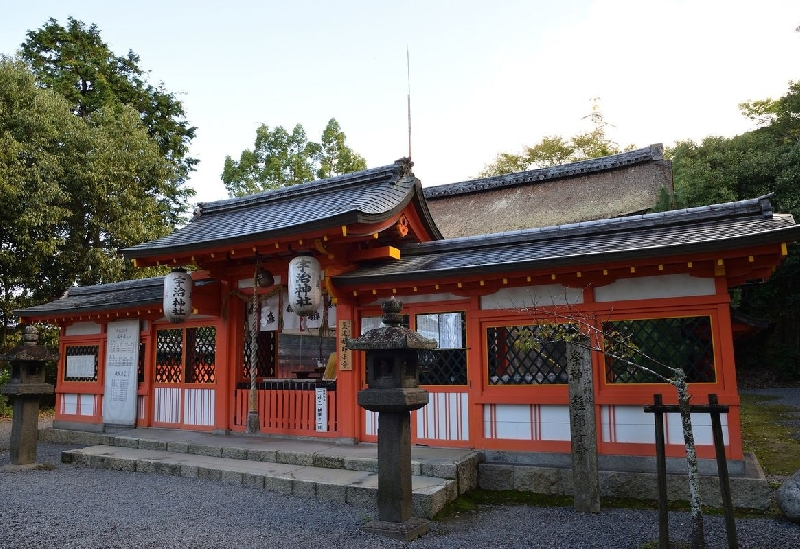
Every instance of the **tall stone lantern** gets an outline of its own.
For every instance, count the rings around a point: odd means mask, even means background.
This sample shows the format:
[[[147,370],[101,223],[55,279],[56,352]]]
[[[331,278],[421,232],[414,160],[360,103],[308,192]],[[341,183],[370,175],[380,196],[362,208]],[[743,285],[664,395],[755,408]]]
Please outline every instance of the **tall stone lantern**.
[[[53,385],[45,383],[45,363],[59,358],[57,354],[38,344],[38,333],[35,327],[26,325],[23,337],[23,344],[12,349],[4,355],[0,356],[0,360],[9,362],[11,367],[10,381],[2,389],[2,394],[13,398],[13,415],[10,445],[10,461],[12,465],[26,465],[35,463],[38,438],[38,415],[41,396],[54,393]]]
[[[429,531],[428,521],[412,517],[411,449],[410,412],[426,405],[429,400],[428,391],[419,388],[418,365],[418,351],[437,348],[436,341],[428,339],[402,326],[402,302],[391,299],[382,303],[384,326],[367,332],[357,339],[348,339],[346,344],[349,349],[366,351],[365,361],[367,369],[367,388],[358,392],[358,404],[368,410],[378,412],[378,503],[379,519],[371,521],[361,528],[365,531],[407,541],[413,540]]]

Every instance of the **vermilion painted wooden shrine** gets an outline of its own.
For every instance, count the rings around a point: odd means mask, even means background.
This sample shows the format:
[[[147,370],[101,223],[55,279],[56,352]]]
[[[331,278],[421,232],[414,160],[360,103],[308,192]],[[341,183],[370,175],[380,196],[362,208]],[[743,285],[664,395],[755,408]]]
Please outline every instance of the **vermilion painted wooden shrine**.
[[[731,408],[723,426],[729,460],[743,459],[729,289],[768,278],[787,254],[787,244],[800,238],[800,229],[790,215],[773,212],[769,195],[739,202],[652,214],[641,213],[653,205],[659,188],[670,184],[669,168],[656,146],[632,152],[555,168],[423,189],[408,161],[250,196],[199,205],[190,223],[168,236],[122,251],[138,266],[168,265],[192,270],[192,312],[183,323],[170,323],[162,309],[163,277],[71,289],[61,300],[17,312],[26,323],[44,321],[61,326],[55,427],[101,431],[108,426],[111,404],[128,386],[110,378],[127,326],[138,332],[135,416],[135,426],[234,432],[246,430],[251,363],[255,361],[259,429],[262,434],[335,439],[352,442],[376,440],[376,416],[358,407],[355,397],[366,381],[362,357],[347,351],[341,341],[378,326],[381,301],[393,296],[403,301],[409,327],[438,342],[438,348],[421,355],[421,383],[430,393],[430,404],[412,414],[413,443],[529,453],[570,453],[570,435],[566,378],[567,344],[557,342],[540,346],[524,344],[542,326],[553,324],[552,310],[583,316],[621,333],[655,359],[684,367],[696,402],[705,402],[709,393]],[[658,391],[669,405],[675,402],[674,390],[596,351],[592,354],[599,455],[654,455],[652,418],[642,411]],[[317,313],[301,318],[292,309],[287,289],[289,262],[303,252],[321,263],[323,298]],[[695,417],[699,457],[714,458],[709,418]],[[667,448],[670,456],[684,455],[679,417],[668,415]],[[555,212],[570,224],[532,227],[543,214]]]

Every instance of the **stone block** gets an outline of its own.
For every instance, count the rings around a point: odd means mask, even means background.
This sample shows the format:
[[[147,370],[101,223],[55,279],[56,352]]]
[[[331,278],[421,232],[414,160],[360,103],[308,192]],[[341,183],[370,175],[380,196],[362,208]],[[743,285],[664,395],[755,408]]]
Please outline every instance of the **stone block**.
[[[289,478],[273,477],[264,477],[264,488],[267,490],[282,494],[288,495],[292,494],[293,486],[293,479]]]
[[[220,471],[221,477],[221,481],[226,484],[235,485],[243,485],[243,473],[235,471],[224,470]]]
[[[234,447],[227,447],[223,446],[222,449],[221,456],[225,458],[235,459],[240,460],[248,460],[248,449],[244,448]]]
[[[794,474],[794,475],[784,482],[777,491],[775,496],[776,502],[783,516],[789,520],[796,523],[800,523],[800,470]]]
[[[479,465],[478,481],[478,485],[481,489],[492,490],[512,490],[514,487],[514,466],[505,464],[488,464],[484,463]]]
[[[140,460],[136,462],[136,472],[151,474],[157,473],[157,462],[149,460]]]
[[[172,476],[182,476],[182,468],[181,464],[177,463],[166,462],[160,461],[155,462],[155,470],[157,474],[167,475]]]
[[[292,482],[292,494],[304,498],[313,499],[317,499],[317,486],[315,482],[311,481],[294,479]]]
[[[137,437],[117,436],[111,436],[111,441],[114,446],[130,448],[139,448],[140,441]]]
[[[301,452],[290,452],[278,451],[276,457],[276,462],[285,464],[307,466],[312,466],[314,458],[313,454]]]
[[[182,464],[180,467],[180,476],[187,478],[198,478],[199,474],[199,467],[195,465]]]
[[[141,449],[163,451],[168,451],[168,446],[167,442],[163,441],[140,439],[139,442],[139,448]]]
[[[312,466],[331,469],[344,469],[345,462],[343,457],[339,456],[333,456],[318,454],[314,454],[312,457]]]
[[[412,472],[413,475],[431,476],[432,477],[447,479],[456,479],[458,475],[458,469],[456,464],[452,462],[427,462],[423,463],[417,462],[412,462],[412,469],[415,464],[420,472]]]
[[[198,466],[197,471],[197,478],[200,479],[216,481],[222,481],[222,472],[221,470],[209,467]]]
[[[242,485],[249,488],[264,489],[265,485],[265,479],[264,475],[260,474],[248,473],[243,473],[242,478]]]
[[[562,474],[563,470],[552,468],[524,466],[516,466],[514,469],[513,481],[515,490],[531,492],[540,494],[553,495],[560,494],[562,490]]]
[[[377,459],[373,458],[355,457],[357,458],[344,458],[344,468],[353,471],[362,471],[376,473],[378,472],[378,464]]]
[[[136,460],[132,459],[124,458],[117,458],[113,457],[108,459],[108,468],[117,471],[126,471],[132,474],[136,469]]]
[[[222,457],[222,446],[215,446],[199,444],[188,444],[188,453],[198,455],[213,457]]]
[[[472,455],[467,459],[459,463],[457,469],[458,495],[462,495],[478,486],[478,468],[480,461],[480,457],[477,453]]]
[[[171,441],[167,443],[167,449],[169,452],[180,453],[185,453],[183,454],[189,453],[189,444],[185,442],[175,441]]]
[[[247,459],[251,461],[268,462],[277,462],[277,450],[249,449],[247,452]]]

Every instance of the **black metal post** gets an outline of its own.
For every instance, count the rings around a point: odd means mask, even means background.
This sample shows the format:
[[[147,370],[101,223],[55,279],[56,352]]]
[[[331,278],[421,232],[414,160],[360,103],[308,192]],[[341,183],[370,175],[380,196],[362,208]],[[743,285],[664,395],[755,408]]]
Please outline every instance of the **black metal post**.
[[[738,549],[738,538],[735,523],[726,457],[720,417],[721,412],[716,394],[711,394],[708,396],[712,426],[712,432],[718,469],[718,474],[720,482],[720,491],[724,510],[727,536],[729,549]]]
[[[664,424],[664,414],[657,408],[663,405],[662,394],[654,395],[655,438],[657,469],[658,500],[659,516],[659,549],[669,549],[668,505],[667,488],[667,478],[665,445]]]

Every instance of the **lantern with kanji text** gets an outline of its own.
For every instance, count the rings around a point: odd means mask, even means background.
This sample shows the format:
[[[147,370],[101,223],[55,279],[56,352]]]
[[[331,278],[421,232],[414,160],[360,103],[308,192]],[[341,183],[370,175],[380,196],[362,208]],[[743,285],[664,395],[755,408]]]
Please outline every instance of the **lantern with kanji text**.
[[[316,312],[320,306],[322,294],[321,285],[321,270],[320,263],[308,252],[300,252],[289,264],[289,286],[288,290],[291,309],[299,316],[307,316]]]
[[[164,315],[169,322],[174,323],[181,323],[188,317],[192,310],[192,279],[190,274],[184,268],[176,268],[164,277],[163,306]]]

